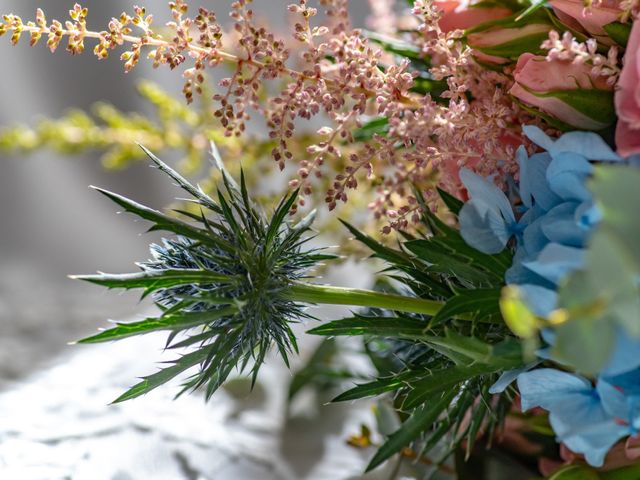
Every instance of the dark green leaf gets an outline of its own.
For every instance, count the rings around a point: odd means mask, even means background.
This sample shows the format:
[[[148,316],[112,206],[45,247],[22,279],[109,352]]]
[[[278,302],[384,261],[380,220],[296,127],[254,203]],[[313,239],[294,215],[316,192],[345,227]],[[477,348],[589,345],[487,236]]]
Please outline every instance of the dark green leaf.
[[[460,200],[442,189],[438,188],[437,190],[441,198],[447,207],[453,214],[457,216],[464,203]]]
[[[449,405],[451,401],[455,396],[456,392],[451,391],[446,393],[438,399],[428,404],[423,405],[420,409],[416,410],[387,441],[377,452],[367,467],[367,471],[372,470],[413,442],[429,427],[433,424],[436,420]]]
[[[211,352],[211,348],[205,348],[186,354],[175,361],[173,366],[165,368],[154,374],[144,377],[142,381],[135,385],[111,403],[118,403],[135,398],[147,393],[169,381],[188,369],[204,361]]]
[[[158,318],[152,317],[137,322],[125,323],[116,323],[117,326],[90,337],[81,340],[77,343],[97,343],[118,340],[129,337],[149,333],[154,331],[171,330],[183,330],[193,328],[201,325],[205,325],[213,320],[227,316],[232,315],[238,311],[236,306],[227,307],[203,312],[181,312],[164,315]]]
[[[359,385],[343,393],[331,401],[334,402],[350,401],[370,396],[379,395],[387,392],[394,391],[407,386],[407,382],[417,379],[424,375],[424,372],[406,372],[387,378],[381,378],[369,383]]]
[[[461,314],[469,313],[474,314],[475,318],[481,321],[490,321],[501,322],[499,303],[501,292],[501,288],[494,288],[490,289],[469,289],[460,291],[445,303],[441,310],[432,318],[431,325],[436,325]]]
[[[631,31],[632,23],[621,23],[616,21],[603,26],[603,28],[609,36],[611,38],[619,45],[623,47],[627,46]]]
[[[401,317],[393,317],[371,316],[355,315],[354,317],[333,321],[310,330],[307,333],[326,336],[341,336],[370,335],[392,337],[399,337],[412,338],[423,333],[427,325],[423,320],[413,318]]]
[[[176,269],[174,270],[148,271],[126,274],[108,274],[102,273],[94,275],[81,275],[71,276],[71,278],[86,281],[109,288],[136,289],[140,288],[144,289],[147,294],[155,290],[194,283],[199,283],[203,284],[212,283],[229,283],[233,281],[233,277],[226,275],[215,273],[208,270],[196,270]]]

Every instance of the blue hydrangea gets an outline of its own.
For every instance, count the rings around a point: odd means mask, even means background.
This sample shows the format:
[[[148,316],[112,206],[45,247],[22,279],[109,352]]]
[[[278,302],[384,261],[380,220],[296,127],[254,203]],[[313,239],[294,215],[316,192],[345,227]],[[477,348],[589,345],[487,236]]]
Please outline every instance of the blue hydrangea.
[[[520,202],[515,207],[494,183],[467,170],[461,171],[461,179],[467,188],[470,198],[460,211],[461,234],[470,245],[485,253],[493,254],[502,251],[511,240],[515,248],[513,264],[506,274],[506,283],[519,286],[532,310],[539,316],[546,317],[556,308],[558,284],[571,272],[583,267],[585,257],[585,247],[590,233],[601,219],[585,182],[593,172],[593,161],[618,162],[622,160],[596,133],[572,132],[553,140],[537,127],[528,126],[523,129],[528,138],[546,151],[529,156],[522,146],[517,153],[520,175],[517,191]],[[535,362],[521,369],[505,372],[491,390],[492,394],[501,391],[517,378],[523,410],[539,406],[549,411],[550,421],[559,441],[564,443],[574,452],[583,454],[590,465],[601,466],[608,451],[619,439],[637,432],[640,427],[640,341],[632,340],[620,330],[613,355],[594,383],[578,375],[550,368],[536,368],[541,361]],[[549,346],[555,344],[552,330],[545,330],[542,337]],[[539,358],[555,360],[549,347],[539,351]]]
[[[588,463],[597,467],[602,466],[607,452],[618,440],[635,432],[635,425],[640,418],[634,404],[638,405],[633,398],[618,389],[611,383],[605,380],[598,380],[594,386],[591,381],[581,376],[550,368],[541,368],[518,375],[517,379],[523,412],[537,406],[549,411],[549,420],[559,442],[563,443],[572,451],[584,455]],[[636,375],[631,381],[640,382],[640,376]]]
[[[554,141],[536,126],[524,126],[523,130],[528,139],[547,151],[529,156],[523,146],[517,152],[520,174],[518,192],[521,204],[515,209],[501,190],[489,179],[485,179],[467,170],[460,172],[461,179],[469,193],[470,199],[460,211],[460,227],[463,238],[472,246],[485,253],[493,254],[502,251],[510,239],[516,239],[513,266],[506,272],[506,283],[519,285],[535,313],[545,317],[556,307],[556,289],[558,284],[568,273],[581,267],[584,261],[585,246],[589,233],[598,222],[600,216],[584,181],[593,173],[592,161],[620,161],[621,159],[597,134],[585,132],[569,132]]]

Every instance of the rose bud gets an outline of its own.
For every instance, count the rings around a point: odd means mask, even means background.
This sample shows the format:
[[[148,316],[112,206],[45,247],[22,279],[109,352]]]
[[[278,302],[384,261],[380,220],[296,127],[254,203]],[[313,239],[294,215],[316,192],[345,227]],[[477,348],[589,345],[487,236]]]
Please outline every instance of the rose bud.
[[[515,83],[509,93],[526,106],[533,107],[538,110],[539,114],[557,128],[565,130],[573,128],[588,130],[600,130],[612,124],[616,118],[613,102],[613,86],[607,83],[607,77],[593,74],[591,66],[584,63],[574,63],[560,59],[548,60],[542,56],[525,53],[518,60],[514,73]]]
[[[605,28],[608,24],[616,23],[623,13],[620,8],[620,0],[602,0],[599,2],[593,2],[591,6],[585,8],[585,2],[582,0],[550,0],[549,2],[559,19],[564,23],[571,28],[584,31],[606,45],[613,45],[615,42],[610,38]]]
[[[467,44],[474,49],[476,57],[481,61],[501,64],[514,62],[524,53],[542,53],[541,45],[553,28],[546,14],[542,13],[536,13],[520,21],[516,21],[518,14],[510,16],[509,18],[485,23],[466,31]]]

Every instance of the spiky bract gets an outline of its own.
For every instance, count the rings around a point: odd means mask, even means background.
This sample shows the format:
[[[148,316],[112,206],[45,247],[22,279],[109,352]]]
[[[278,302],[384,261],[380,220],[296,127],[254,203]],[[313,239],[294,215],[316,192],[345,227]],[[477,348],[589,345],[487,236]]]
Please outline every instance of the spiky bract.
[[[78,278],[112,288],[143,288],[145,295],[150,294],[162,311],[161,316],[132,323],[122,324],[81,341],[85,343],[108,341],[159,330],[170,331],[167,348],[190,350],[168,366],[147,377],[115,401],[122,401],[144,394],[192,367],[199,366],[199,370],[185,382],[182,392],[203,387],[207,400],[236,367],[240,372],[249,367],[254,381],[269,349],[274,344],[287,365],[289,354],[297,349],[295,336],[290,324],[306,316],[302,305],[287,297],[288,287],[306,275],[309,269],[320,261],[331,257],[303,247],[307,240],[304,236],[313,219],[313,213],[293,227],[284,222],[296,199],[297,191],[283,199],[269,220],[248,198],[243,175],[239,186],[223,170],[223,184],[215,200],[191,184],[145,149],[156,165],[190,193],[201,212],[176,210],[193,222],[188,223],[143,206],[116,194],[99,190],[129,212],[152,222],[151,230],[163,230],[177,234],[176,238],[164,239],[161,245],[151,245],[153,259],[138,264],[142,272],[122,275],[102,274]]]

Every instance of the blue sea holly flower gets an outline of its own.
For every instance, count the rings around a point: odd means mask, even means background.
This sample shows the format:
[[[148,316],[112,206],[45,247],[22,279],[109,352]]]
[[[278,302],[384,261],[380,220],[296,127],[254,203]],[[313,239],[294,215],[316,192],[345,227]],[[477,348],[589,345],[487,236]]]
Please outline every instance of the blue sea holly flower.
[[[620,398],[616,389],[603,388],[599,391],[586,378],[555,369],[543,368],[519,374],[517,381],[523,412],[537,406],[549,411],[549,420],[559,442],[564,443],[571,451],[584,455],[587,462],[594,467],[602,466],[607,452],[617,441],[629,434],[629,426],[622,425],[605,408],[605,403],[610,407],[617,407],[621,405]],[[605,395],[604,401],[600,395]]]
[[[489,254],[498,253],[504,249],[511,236],[518,231],[518,225],[511,205],[505,194],[492,182],[466,169],[461,169],[460,177],[468,192],[471,199],[465,203],[460,212],[459,217],[461,228],[461,235],[467,243],[482,252]]]

